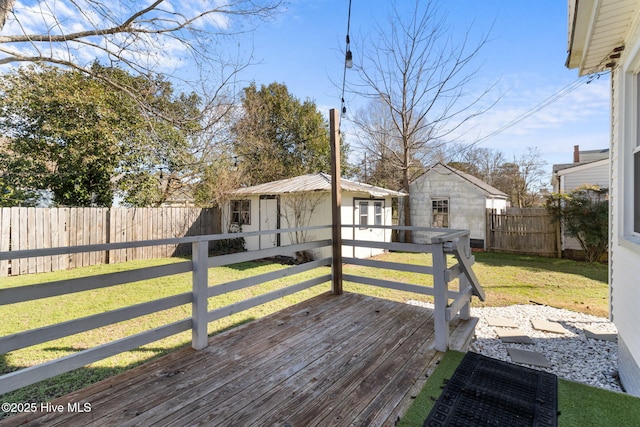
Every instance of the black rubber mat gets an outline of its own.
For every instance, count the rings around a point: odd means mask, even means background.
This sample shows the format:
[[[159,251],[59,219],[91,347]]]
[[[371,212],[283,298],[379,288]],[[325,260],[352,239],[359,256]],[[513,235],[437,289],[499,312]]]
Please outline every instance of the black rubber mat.
[[[458,427],[501,426],[513,427],[520,426],[557,427],[557,375],[516,365],[474,353],[468,352],[447,384],[422,427],[454,426]]]

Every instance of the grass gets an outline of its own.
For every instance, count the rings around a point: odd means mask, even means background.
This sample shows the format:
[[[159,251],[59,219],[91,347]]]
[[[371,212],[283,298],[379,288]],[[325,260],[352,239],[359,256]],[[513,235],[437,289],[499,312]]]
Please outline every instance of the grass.
[[[473,269],[486,293],[486,302],[480,302],[477,298],[473,299],[472,306],[479,307],[537,303],[603,317],[608,316],[608,301],[607,266],[603,264],[591,264],[572,260],[480,252],[475,254],[476,262]],[[382,278],[392,278],[396,281],[418,284],[432,285],[432,277],[413,273],[383,270],[357,266],[349,266],[347,270],[351,274],[359,274]],[[431,301],[429,297],[383,289],[345,285],[345,289],[352,289],[375,296],[379,296],[400,301],[411,299]],[[395,253],[387,253],[376,258],[386,261],[425,265],[431,265],[431,254]]]
[[[477,253],[474,269],[487,294],[487,302],[481,303],[475,298],[473,305],[507,305],[537,302],[603,316],[607,316],[607,268],[603,265],[593,265],[565,260],[497,254]],[[191,275],[188,273],[69,295],[10,305],[1,307],[0,337],[6,335],[184,292],[191,291]],[[190,343],[190,332],[186,332],[98,362],[85,367],[2,396],[3,402],[44,402],[113,375]],[[0,355],[0,374],[6,373],[57,358],[129,335],[189,317],[192,307],[186,305],[136,319]],[[7,288],[114,272],[163,264],[186,261],[181,259],[172,258],[87,267],[58,272],[3,278],[0,287]],[[326,283],[211,323],[208,332],[214,334],[235,326],[280,310],[285,307],[330,290]],[[209,310],[236,302],[329,272],[327,267],[315,270],[209,299]],[[212,285],[277,270],[286,267],[276,263],[257,261],[210,269],[209,280]],[[345,266],[345,273],[377,277],[410,283],[430,285],[432,276],[354,266]],[[404,302],[410,299],[429,300],[426,296],[345,282],[345,290]],[[387,261],[431,265],[430,256],[425,254],[389,253],[378,257]]]
[[[640,418],[640,398],[634,397],[624,394],[588,386],[566,380],[558,379],[558,407],[560,414],[558,418],[559,427],[607,426],[626,427],[636,427]],[[451,377],[464,356],[464,353],[448,351],[406,413],[401,419],[398,426],[403,427],[421,426],[428,415],[435,402],[440,395],[445,381]]]

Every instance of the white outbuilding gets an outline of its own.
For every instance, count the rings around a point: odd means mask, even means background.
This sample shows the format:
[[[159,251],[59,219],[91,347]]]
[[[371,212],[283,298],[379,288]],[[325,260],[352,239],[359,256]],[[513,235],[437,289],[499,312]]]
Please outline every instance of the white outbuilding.
[[[331,224],[331,176],[324,173],[317,173],[241,188],[231,192],[230,199],[222,214],[223,224],[230,232],[241,228],[243,232],[286,229]],[[341,178],[341,224],[356,226],[342,228],[342,239],[369,240],[383,242],[391,242],[391,230],[371,227],[392,225],[392,198],[403,197],[403,193]],[[248,251],[288,245],[316,239],[331,238],[331,229],[325,229],[294,233],[268,234],[246,238],[245,247]],[[381,249],[344,246],[342,250],[345,257],[367,258],[382,253]],[[331,256],[331,247],[326,247],[314,252],[312,257],[317,258]]]
[[[419,227],[427,227],[465,229],[470,230],[471,247],[484,248],[486,237],[486,220],[487,208],[501,214],[507,207],[507,201],[508,195],[479,179],[442,163],[437,163],[416,179],[410,185],[410,199],[411,225]],[[422,232],[415,231],[413,241],[420,242]]]

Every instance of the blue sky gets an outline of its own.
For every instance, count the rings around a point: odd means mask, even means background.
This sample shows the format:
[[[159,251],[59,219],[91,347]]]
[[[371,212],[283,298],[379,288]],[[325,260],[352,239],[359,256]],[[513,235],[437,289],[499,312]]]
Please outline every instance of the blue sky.
[[[476,58],[480,69],[474,84],[481,91],[496,82],[494,95],[501,98],[498,104],[467,127],[467,132],[452,139],[453,142],[466,143],[489,136],[566,88],[574,90],[514,125],[483,141],[479,146],[499,149],[509,158],[522,155],[530,147],[538,147],[550,173],[552,164],[571,162],[574,144],[584,150],[606,148],[609,142],[609,78],[606,74],[588,84],[586,79],[578,80],[577,70],[567,70],[564,65],[567,53],[567,5],[565,0],[434,0],[446,14],[452,36],[456,38],[468,30],[478,38],[489,31],[490,41]],[[348,0],[289,0],[285,11],[266,22],[256,22],[257,29],[240,34],[236,39],[223,39],[219,48],[233,55],[238,47],[242,56],[252,55],[255,64],[244,70],[238,78],[236,92],[253,80],[259,85],[277,82],[286,84],[292,94],[301,99],[311,98],[325,115],[332,108],[340,109],[341,87],[344,59],[343,55],[347,25]],[[81,16],[63,0],[40,3],[35,0],[17,0],[15,10],[19,12],[22,27],[10,20],[2,33],[9,34],[40,27],[59,28],[50,22],[48,7],[53,4],[60,23],[72,30]],[[351,27],[351,45],[355,59],[371,37],[373,22],[386,23],[390,7],[389,0],[352,0]],[[186,61],[183,46],[168,39],[163,46],[163,52],[149,58],[167,72],[190,76],[193,70]],[[355,96],[346,96],[348,113],[352,114],[365,104],[365,100]],[[90,63],[95,57],[96,51],[84,48],[75,52],[80,62]],[[196,0],[179,5],[186,14],[186,8],[197,10],[209,5],[208,0]],[[341,128],[352,147],[355,139],[347,117],[343,119]],[[397,0],[401,12],[409,11],[414,0]],[[202,25],[225,27],[236,22],[211,20]],[[356,78],[355,70],[347,70],[347,80],[351,82]]]
[[[567,6],[564,0],[465,0],[449,1],[439,0],[441,9],[446,12],[453,35],[466,31],[470,26],[472,34],[480,35],[489,31],[491,40],[477,57],[481,66],[476,84],[481,88],[497,81],[497,91],[502,97],[499,103],[475,122],[472,130],[460,138],[458,142],[468,142],[472,138],[488,135],[578,80],[577,70],[567,70],[564,65],[567,53]],[[242,78],[261,84],[268,84],[275,81],[286,84],[293,95],[301,99],[309,98],[315,101],[321,111],[326,112],[331,108],[340,108],[340,88],[333,83],[342,81],[344,47],[347,23],[348,0],[293,0],[278,18],[263,24],[253,33],[244,36],[240,49],[253,49],[254,59],[260,62],[246,71]],[[480,146],[498,149],[510,158],[524,153],[528,147],[538,147],[550,172],[552,164],[571,162],[574,144],[585,150],[608,147],[609,121],[609,75],[604,75],[588,84],[584,80],[571,92],[515,125],[481,143]],[[373,0],[352,0],[351,31],[352,50],[357,51],[356,39],[369,37],[372,21],[384,22],[389,9],[389,1]],[[363,99],[348,99],[347,108],[351,112],[363,105]],[[348,123],[343,121],[343,130],[349,139]],[[352,70],[347,70],[347,79],[354,78]],[[406,0],[398,3],[408,6],[412,1]]]

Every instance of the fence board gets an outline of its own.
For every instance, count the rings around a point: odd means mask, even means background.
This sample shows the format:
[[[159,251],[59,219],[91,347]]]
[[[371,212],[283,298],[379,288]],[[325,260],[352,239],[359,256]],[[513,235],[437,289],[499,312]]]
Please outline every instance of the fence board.
[[[487,239],[486,246],[488,251],[527,254],[554,257],[558,255],[558,229],[557,224],[552,215],[542,208],[511,208],[504,214],[500,214],[487,210]]]
[[[0,253],[21,250],[63,247],[169,238],[199,235],[206,235],[221,231],[218,209],[176,208],[0,208]],[[15,275],[62,270],[69,268],[127,261],[167,257],[190,254],[191,244],[179,245],[174,244],[154,247],[132,248],[107,251],[98,251],[0,261],[0,277],[11,275]]]

